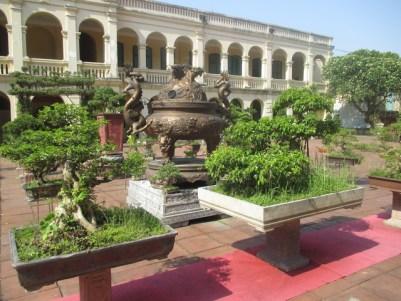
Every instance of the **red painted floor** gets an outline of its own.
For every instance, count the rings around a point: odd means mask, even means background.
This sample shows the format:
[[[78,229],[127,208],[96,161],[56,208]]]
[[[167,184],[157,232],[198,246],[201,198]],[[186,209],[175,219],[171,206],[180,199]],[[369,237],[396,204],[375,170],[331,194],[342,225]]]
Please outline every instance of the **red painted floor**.
[[[177,301],[186,300],[201,301],[224,300],[244,300],[248,301],[265,300],[286,300],[351,274],[392,257],[401,254],[401,230],[392,228],[383,224],[383,219],[388,217],[382,214],[344,223],[320,230],[304,233],[302,237],[302,253],[311,259],[312,263],[308,268],[289,274],[282,272],[254,256],[255,249],[247,252],[239,250],[221,257],[212,258],[196,263],[187,265],[173,270],[123,284],[113,287],[113,300],[118,301]],[[68,301],[76,301],[80,298],[76,295],[57,300]]]

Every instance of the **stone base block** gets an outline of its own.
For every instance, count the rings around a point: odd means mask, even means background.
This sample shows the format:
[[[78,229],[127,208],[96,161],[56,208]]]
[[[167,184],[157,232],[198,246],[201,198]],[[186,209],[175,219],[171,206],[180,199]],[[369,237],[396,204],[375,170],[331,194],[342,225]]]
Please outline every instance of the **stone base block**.
[[[80,300],[83,301],[112,301],[111,276],[111,269],[106,269],[101,271],[90,273],[85,275],[79,276]]]
[[[151,186],[149,181],[136,181],[130,180],[129,183],[127,201],[128,206],[135,207],[141,207],[159,219],[166,224],[174,226],[184,226],[191,220],[218,215],[221,214],[209,208],[201,208],[199,204],[197,189],[181,189],[178,193],[166,194],[163,190],[154,188]]]

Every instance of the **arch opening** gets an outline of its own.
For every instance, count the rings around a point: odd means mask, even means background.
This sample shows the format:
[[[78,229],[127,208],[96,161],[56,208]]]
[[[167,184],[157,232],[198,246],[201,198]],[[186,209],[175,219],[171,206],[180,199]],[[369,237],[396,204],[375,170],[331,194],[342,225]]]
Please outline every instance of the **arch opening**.
[[[234,44],[231,44],[228,50],[228,70],[229,74],[234,75],[242,75],[242,63],[243,49],[241,45],[236,43],[232,43]]]
[[[243,109],[243,103],[241,99],[235,98],[231,100],[230,104],[237,107],[241,109]]]
[[[164,35],[157,32],[155,32],[150,34],[147,38],[146,43],[147,44],[146,51],[146,65],[148,69],[166,70],[166,51],[167,41]]]
[[[2,129],[4,125],[5,124],[10,121],[11,121],[11,116],[10,101],[7,95],[4,93],[0,91],[0,142],[4,141],[3,140],[3,133]]]
[[[137,33],[133,30],[128,28],[123,28],[118,31],[117,36],[117,46],[118,66],[121,67],[129,65],[135,68],[139,68],[139,45],[138,41],[139,41]]]
[[[96,20],[92,19],[89,19],[82,22],[79,27],[80,36],[79,38],[80,60],[84,62],[93,62],[104,63],[104,32],[102,24]]]
[[[255,46],[250,49],[248,56],[249,54],[249,75],[253,77],[259,77],[259,79],[262,75],[262,63],[263,51],[260,47]]]
[[[293,63],[292,66],[292,79],[298,81],[303,81],[304,79],[304,72],[305,56],[301,53],[298,52],[294,54],[292,58]]]
[[[50,106],[56,103],[64,103],[61,97],[59,96],[35,96],[32,100],[32,112],[33,116],[37,116],[40,110],[47,106]]]
[[[323,82],[323,68],[325,64],[325,59],[323,56],[319,55],[317,56],[315,56],[313,64],[313,82],[315,82],[319,83]]]
[[[252,118],[257,121],[257,120],[261,119],[262,115],[262,105],[260,101],[258,100],[253,100],[250,106]]]
[[[222,47],[220,43],[218,41],[214,40],[210,40],[206,43],[205,48],[205,57],[204,59],[206,68],[206,72],[213,74],[220,74],[221,72],[221,55]]]
[[[63,49],[62,26],[58,19],[53,15],[46,13],[35,13],[29,17],[26,23],[27,28],[26,37],[26,42],[27,56],[33,58],[48,59],[63,60]]]
[[[182,36],[176,39],[174,46],[175,47],[174,56],[174,60],[175,64],[188,64],[192,66],[193,62],[192,61],[193,49],[193,45],[192,41],[188,37]]]
[[[7,23],[7,19],[4,13],[0,10],[0,56],[8,56],[9,54],[8,36],[8,32],[6,27]]]
[[[278,49],[273,53],[272,60],[272,78],[275,79],[285,79],[286,71],[286,65],[287,55],[282,49]]]

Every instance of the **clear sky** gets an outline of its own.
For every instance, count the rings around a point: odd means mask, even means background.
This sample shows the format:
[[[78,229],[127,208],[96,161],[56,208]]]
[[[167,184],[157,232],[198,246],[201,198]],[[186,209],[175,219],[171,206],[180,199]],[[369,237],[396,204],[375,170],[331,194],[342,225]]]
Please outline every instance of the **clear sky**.
[[[198,1],[178,0],[161,0],[164,2],[191,7],[206,11],[211,11],[224,14],[287,27],[334,37],[335,55],[341,55],[362,48],[396,52],[401,55],[401,0],[278,0],[245,0],[241,1],[235,0],[202,0]]]

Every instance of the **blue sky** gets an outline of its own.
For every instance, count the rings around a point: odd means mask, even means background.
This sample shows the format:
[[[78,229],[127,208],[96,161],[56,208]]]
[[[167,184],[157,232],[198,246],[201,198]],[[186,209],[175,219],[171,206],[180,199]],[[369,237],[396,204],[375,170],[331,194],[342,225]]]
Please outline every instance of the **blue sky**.
[[[334,0],[330,1],[324,0],[247,0],[243,1],[233,0],[202,0],[198,1],[174,0],[162,0],[164,2],[197,8],[197,9],[216,12],[224,14],[288,27],[334,37],[335,54],[340,55],[362,48],[374,49],[382,51],[393,51],[401,55],[401,0]]]

